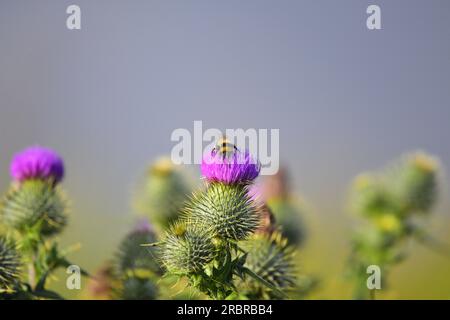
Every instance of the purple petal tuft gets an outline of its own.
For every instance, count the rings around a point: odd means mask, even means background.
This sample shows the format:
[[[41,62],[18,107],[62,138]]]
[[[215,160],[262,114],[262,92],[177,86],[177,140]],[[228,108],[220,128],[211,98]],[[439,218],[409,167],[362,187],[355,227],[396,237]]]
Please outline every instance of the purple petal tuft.
[[[34,146],[26,149],[14,156],[10,168],[10,174],[15,181],[21,182],[30,179],[53,179],[55,184],[60,182],[64,176],[64,166],[62,158],[57,153],[50,149],[38,146]]]
[[[239,152],[234,152],[233,154],[227,157],[223,157],[223,155],[219,153],[213,153],[205,155],[202,162],[201,169],[203,175],[208,181],[213,182],[213,181],[220,182],[227,184],[247,183],[255,179],[259,175],[260,165],[255,161],[253,159],[248,152],[241,153]]]

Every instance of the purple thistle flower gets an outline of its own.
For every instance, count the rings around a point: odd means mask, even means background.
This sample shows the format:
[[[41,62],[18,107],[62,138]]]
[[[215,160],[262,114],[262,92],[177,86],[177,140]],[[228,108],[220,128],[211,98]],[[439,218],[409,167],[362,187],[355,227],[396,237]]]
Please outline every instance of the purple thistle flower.
[[[55,184],[59,183],[64,178],[64,166],[62,158],[57,153],[50,149],[38,146],[34,146],[25,149],[21,152],[14,155],[10,167],[10,174],[15,181],[22,182],[29,179],[52,179]]]
[[[147,233],[154,232],[154,230],[153,225],[152,225],[145,219],[140,219],[135,225],[131,233]]]
[[[259,175],[260,169],[259,163],[254,160],[246,150],[243,154],[237,150],[228,155],[218,152],[212,152],[209,154],[204,155],[201,166],[201,171],[204,177],[210,182],[221,182],[225,184],[230,184],[247,183],[252,181]]]

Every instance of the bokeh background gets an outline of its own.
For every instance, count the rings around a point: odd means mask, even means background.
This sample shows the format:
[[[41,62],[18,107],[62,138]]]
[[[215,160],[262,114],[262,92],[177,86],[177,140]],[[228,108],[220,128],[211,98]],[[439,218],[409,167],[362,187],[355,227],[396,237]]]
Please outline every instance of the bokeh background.
[[[300,255],[305,269],[323,279],[313,298],[351,298],[350,289],[343,277],[349,239],[355,219],[346,212],[346,201],[350,180],[359,172],[378,168],[404,152],[422,149],[438,156],[444,168],[450,168],[450,19],[450,2],[445,0],[347,1],[192,0],[112,1],[40,1],[0,0],[0,191],[5,191],[9,182],[9,161],[15,151],[36,143],[54,148],[65,157],[68,176],[64,184],[72,200],[71,221],[61,239],[64,244],[81,243],[82,247],[71,259],[92,271],[109,257],[133,220],[130,200],[134,185],[152,159],[171,150],[170,133],[177,128],[193,129],[193,120],[202,120],[205,128],[280,128],[280,150],[282,162],[290,171],[295,190],[308,204],[306,216],[310,236]],[[379,296],[386,298],[450,298],[450,260],[413,243],[410,258],[394,270],[390,291]],[[429,228],[435,236],[450,242],[450,227],[448,179],[444,171],[442,175],[440,200],[430,220]],[[71,4],[80,5],[82,12],[82,30],[73,32],[66,28],[66,7]],[[378,4],[382,11],[382,30],[370,31],[366,28],[366,9],[369,4]],[[62,271],[56,285],[64,296],[76,297],[76,293],[64,289],[64,275]]]

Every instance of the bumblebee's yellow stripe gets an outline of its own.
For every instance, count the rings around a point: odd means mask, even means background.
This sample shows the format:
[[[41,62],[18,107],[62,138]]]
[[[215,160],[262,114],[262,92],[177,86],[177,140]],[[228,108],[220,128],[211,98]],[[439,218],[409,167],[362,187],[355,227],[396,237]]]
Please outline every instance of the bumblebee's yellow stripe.
[[[226,139],[221,139],[216,147],[216,148],[219,152],[224,154],[231,153],[237,150],[236,146],[232,143],[230,142]]]

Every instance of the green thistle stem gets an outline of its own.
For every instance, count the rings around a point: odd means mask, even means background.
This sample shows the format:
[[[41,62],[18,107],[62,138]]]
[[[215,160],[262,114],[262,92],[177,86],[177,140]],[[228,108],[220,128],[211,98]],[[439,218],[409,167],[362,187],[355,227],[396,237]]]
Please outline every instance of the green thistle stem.
[[[40,277],[39,272],[38,260],[39,252],[39,246],[41,241],[41,237],[40,237],[38,232],[34,229],[30,229],[24,233],[23,243],[23,254],[29,261],[27,265],[28,271],[28,282],[31,288],[34,290],[36,286],[37,281]]]
[[[34,265],[35,264],[35,260],[33,256],[33,261],[29,263],[28,264],[28,279],[29,285],[30,285],[33,290],[36,284],[36,269]]]

